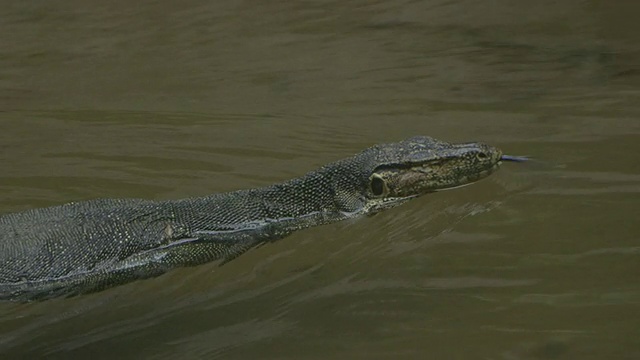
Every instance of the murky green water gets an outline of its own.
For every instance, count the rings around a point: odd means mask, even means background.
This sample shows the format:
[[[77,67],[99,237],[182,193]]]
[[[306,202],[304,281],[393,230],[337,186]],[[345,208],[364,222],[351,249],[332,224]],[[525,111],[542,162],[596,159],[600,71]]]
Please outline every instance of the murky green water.
[[[450,141],[481,140],[503,148],[508,153],[536,158],[535,164],[506,164],[499,172],[473,186],[432,195],[373,217],[309,229],[248,253],[222,267],[206,265],[80,297],[28,304],[0,303],[0,353],[3,359],[38,358],[263,359],[640,359],[640,205],[640,27],[637,22],[639,2],[577,1],[361,1],[269,2],[224,0],[213,2],[60,3],[23,1],[0,7],[0,213],[100,197],[177,198],[266,185],[290,178],[379,142],[389,142],[420,134]]]

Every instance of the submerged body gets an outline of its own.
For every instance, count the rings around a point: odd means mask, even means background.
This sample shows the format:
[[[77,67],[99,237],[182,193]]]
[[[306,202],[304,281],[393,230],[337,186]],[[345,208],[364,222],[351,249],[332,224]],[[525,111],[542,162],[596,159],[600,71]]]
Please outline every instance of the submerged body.
[[[279,239],[299,229],[338,221],[356,216],[373,213],[427,193],[469,184],[487,176],[498,168],[502,154],[498,149],[479,143],[452,144],[425,137],[415,137],[401,142],[374,146],[352,157],[332,163],[299,178],[262,188],[236,191],[197,198],[165,201],[154,201],[135,199],[105,199],[73,203],[0,216],[0,300],[31,300],[73,295],[100,290],[139,279],[157,276],[173,268],[200,264],[213,261],[227,261],[254,246]]]

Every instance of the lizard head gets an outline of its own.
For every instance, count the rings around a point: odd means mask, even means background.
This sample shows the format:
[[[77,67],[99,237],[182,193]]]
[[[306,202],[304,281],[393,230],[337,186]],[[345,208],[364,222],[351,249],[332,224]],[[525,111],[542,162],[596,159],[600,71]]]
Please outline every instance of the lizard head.
[[[360,154],[365,160],[364,171],[361,175],[365,191],[364,195],[366,204],[367,212],[373,212],[397,205],[410,199],[427,193],[450,189],[470,184],[487,176],[499,168],[501,163],[502,151],[496,148],[482,143],[465,143],[455,144],[444,142],[428,137],[418,136],[396,143],[377,145],[366,150]]]

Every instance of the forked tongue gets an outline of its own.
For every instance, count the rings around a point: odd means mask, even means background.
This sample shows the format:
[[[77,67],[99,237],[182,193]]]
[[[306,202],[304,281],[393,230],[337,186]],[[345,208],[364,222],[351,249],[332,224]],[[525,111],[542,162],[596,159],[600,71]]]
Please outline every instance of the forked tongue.
[[[523,156],[502,155],[501,160],[504,161],[521,162],[525,162],[531,160],[527,157]]]

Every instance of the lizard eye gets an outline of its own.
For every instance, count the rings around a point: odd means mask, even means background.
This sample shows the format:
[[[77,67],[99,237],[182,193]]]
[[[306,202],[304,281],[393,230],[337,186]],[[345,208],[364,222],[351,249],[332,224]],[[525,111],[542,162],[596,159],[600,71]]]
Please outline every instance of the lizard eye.
[[[372,194],[375,196],[380,196],[384,195],[387,191],[386,184],[384,180],[378,175],[373,174],[371,178],[371,183],[370,183]]]

